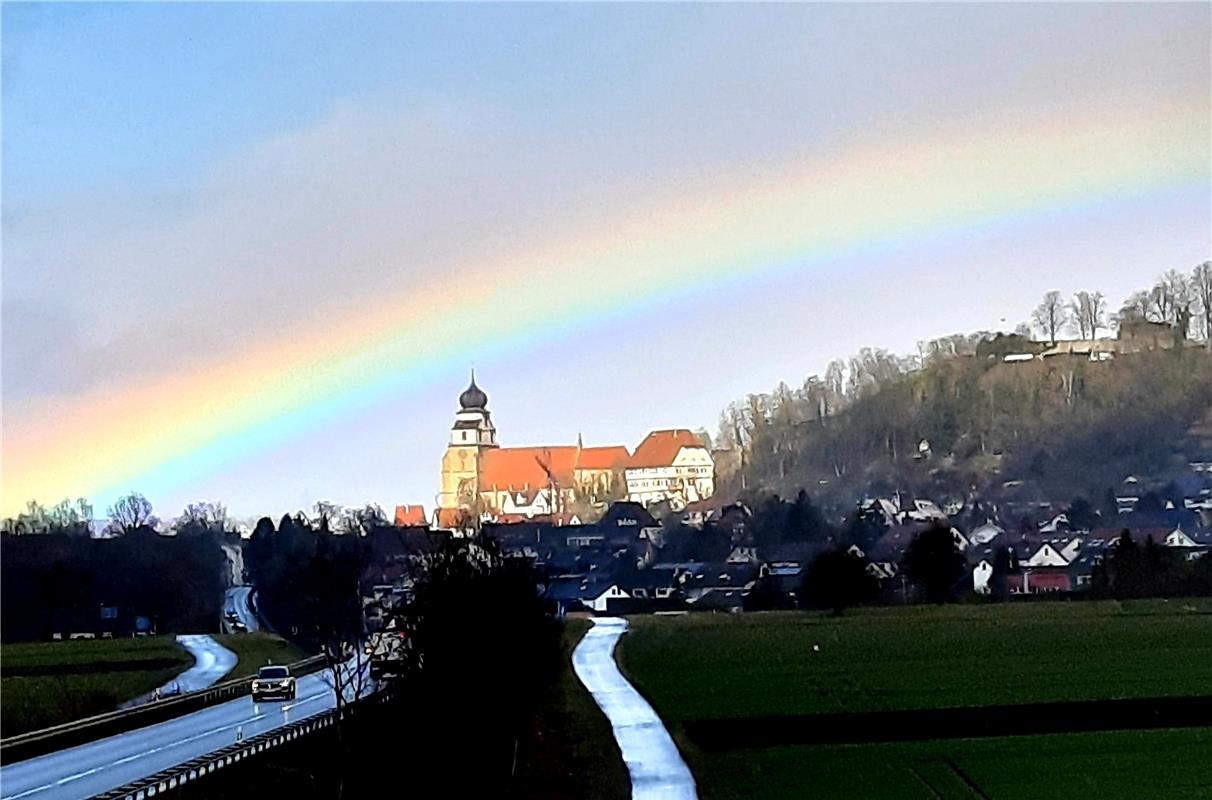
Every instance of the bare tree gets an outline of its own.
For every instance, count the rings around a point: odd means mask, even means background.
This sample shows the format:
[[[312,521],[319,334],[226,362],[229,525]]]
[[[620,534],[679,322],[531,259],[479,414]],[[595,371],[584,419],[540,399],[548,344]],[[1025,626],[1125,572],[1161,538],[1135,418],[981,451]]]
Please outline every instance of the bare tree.
[[[85,498],[79,498],[74,502],[66,498],[48,510],[51,531],[86,534],[91,533],[92,517],[93,512],[91,504]]]
[[[1143,291],[1137,291],[1127,297],[1114,317],[1113,322],[1118,325],[1128,322],[1150,319],[1150,293]]]
[[[1041,302],[1032,313],[1032,319],[1036,328],[1046,335],[1049,343],[1055,344],[1059,333],[1063,331],[1069,322],[1068,315],[1068,310],[1059,291],[1052,290],[1046,293]]]
[[[1190,281],[1190,286],[1194,301],[1195,307],[1202,321],[1203,338],[1207,347],[1212,350],[1212,261],[1205,261],[1193,269]]]
[[[386,513],[382,507],[374,503],[367,503],[363,507],[346,509],[342,512],[339,526],[340,532],[363,536],[367,536],[379,529],[389,527],[390,523]]]
[[[844,406],[845,388],[845,363],[840,359],[834,359],[827,366],[824,378],[827,399],[834,414]]]
[[[178,533],[195,533],[212,532],[221,533],[226,530],[228,517],[225,505],[220,502],[202,501],[188,504],[180,516],[173,522],[173,529]]]
[[[1147,317],[1153,321],[1169,324],[1177,328],[1180,335],[1185,338],[1190,321],[1191,311],[1195,298],[1186,276],[1176,270],[1170,270],[1159,278],[1148,294],[1148,308]]]
[[[715,439],[715,446],[721,449],[732,449],[739,446],[735,433],[731,418],[727,410],[721,412],[718,425],[718,430]]]
[[[111,528],[122,534],[126,534],[144,527],[153,527],[160,521],[154,516],[151,503],[140,493],[133,492],[118,499],[107,511]]]
[[[26,510],[18,514],[11,527],[15,533],[28,534],[38,534],[50,532],[52,525],[51,515],[46,508],[36,501],[30,499],[26,506]]]
[[[1075,294],[1070,306],[1070,313],[1082,339],[1091,339],[1095,338],[1099,329],[1107,326],[1105,318],[1106,310],[1105,298],[1101,292],[1092,292],[1081,291]]]
[[[340,519],[344,514],[344,509],[341,505],[323,500],[315,502],[313,509],[315,516],[313,526],[317,531],[332,532],[340,532]]]

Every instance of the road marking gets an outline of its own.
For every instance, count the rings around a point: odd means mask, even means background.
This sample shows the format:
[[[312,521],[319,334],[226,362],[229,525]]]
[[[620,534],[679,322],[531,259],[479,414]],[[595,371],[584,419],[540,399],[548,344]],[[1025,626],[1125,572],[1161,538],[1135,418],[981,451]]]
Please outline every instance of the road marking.
[[[48,784],[25,791],[17,794],[5,796],[2,800],[16,800],[19,798],[25,797],[47,789],[52,788],[53,784]]]
[[[56,785],[62,785],[79,779],[100,771],[104,767],[95,767],[95,768],[68,776],[61,779],[56,782]]]
[[[178,746],[253,722],[264,719],[269,715],[259,714],[249,719],[230,725],[220,727],[116,760],[112,764],[96,767],[92,769],[62,778],[54,784],[48,784],[16,794],[4,796],[1,800],[13,800],[35,794],[55,786],[60,786],[101,771],[108,767],[123,764]]]
[[[319,699],[323,699],[327,697],[329,693],[325,692],[320,694],[311,696],[295,702],[291,704],[282,706],[280,710],[284,713],[306,703],[312,702]]]
[[[104,770],[110,767],[125,764],[156,753],[229,730],[265,719],[270,715],[260,712],[259,707],[254,704],[254,708],[258,713],[251,717],[232,724],[219,727],[118,759],[110,763],[60,779],[59,781],[32,788],[16,794],[0,796],[0,800],[19,800],[55,787],[60,786]],[[322,691],[291,704],[282,706],[281,711],[285,713],[301,705],[325,699],[331,695],[328,691]]]

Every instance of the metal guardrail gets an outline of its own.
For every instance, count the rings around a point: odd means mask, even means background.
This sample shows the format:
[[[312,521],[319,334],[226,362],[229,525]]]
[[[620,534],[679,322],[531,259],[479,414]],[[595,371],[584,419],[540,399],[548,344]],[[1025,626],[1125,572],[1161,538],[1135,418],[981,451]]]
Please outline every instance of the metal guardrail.
[[[253,675],[223,682],[208,688],[145,704],[10,737],[0,740],[0,764],[5,765],[150,725],[170,719],[249,694]],[[323,656],[314,656],[289,665],[292,674],[301,676],[322,670],[325,662]]]
[[[337,710],[334,708],[229,746],[112,790],[94,796],[93,800],[142,800],[163,795],[182,788],[224,769],[235,765],[311,733],[331,727],[337,720]],[[378,692],[345,707],[346,718],[370,704],[381,703],[390,698],[390,692]]]

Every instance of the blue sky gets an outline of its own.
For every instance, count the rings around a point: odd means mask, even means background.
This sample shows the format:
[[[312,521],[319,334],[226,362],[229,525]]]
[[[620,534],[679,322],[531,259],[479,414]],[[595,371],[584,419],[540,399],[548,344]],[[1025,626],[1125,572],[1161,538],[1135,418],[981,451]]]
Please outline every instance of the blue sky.
[[[3,393],[6,431],[22,426],[22,411],[43,399],[148,380],[175,368],[239,350],[303,317],[323,325],[331,299],[371,299],[458,260],[599,218],[680,186],[710,193],[718,182],[864,140],[894,141],[950,124],[1003,118],[1013,138],[1015,115],[1082,116],[1096,109],[1132,120],[1161,103],[1210,110],[1212,8],[1205,4],[897,5],[45,4],[3,4]],[[650,427],[714,425],[719,408],[744,393],[792,383],[867,344],[909,352],[919,338],[1020,322],[1045,289],[1102,288],[1114,302],[1168,268],[1188,269],[1210,255],[1212,203],[1206,186],[1194,185],[906,245],[894,252],[855,254],[795,275],[772,276],[720,293],[689,293],[674,306],[643,309],[478,363],[507,444],[573,440],[634,445]],[[465,376],[452,371],[417,392],[317,433],[328,456],[301,475],[278,468],[316,450],[316,440],[296,441],[152,499],[170,511],[202,496],[226,500],[239,514],[290,510],[322,496],[342,502],[431,502],[447,425]],[[690,336],[697,347],[670,357],[653,357],[653,340]]]

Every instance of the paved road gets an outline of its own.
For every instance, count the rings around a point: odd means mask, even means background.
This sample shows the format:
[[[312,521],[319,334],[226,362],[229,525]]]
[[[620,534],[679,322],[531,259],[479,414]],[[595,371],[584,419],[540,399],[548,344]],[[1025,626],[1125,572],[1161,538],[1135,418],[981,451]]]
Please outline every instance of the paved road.
[[[252,588],[248,586],[238,586],[227,589],[224,611],[224,626],[226,630],[229,626],[226,620],[226,615],[229,611],[235,613],[237,617],[250,633],[260,629],[259,621],[250,604]]]
[[[177,690],[187,692],[208,688],[225,676],[235,667],[238,659],[235,653],[221,645],[208,635],[178,635],[176,640],[192,654],[196,662],[193,666],[170,681],[161,690],[163,694]]]
[[[162,697],[170,697],[182,693],[208,688],[225,676],[236,666],[238,659],[236,654],[219,644],[210,635],[178,635],[176,640],[189,651],[195,660],[194,666],[165,683],[158,691]],[[152,692],[121,704],[120,708],[127,708],[155,701],[157,692]]]
[[[621,618],[604,617],[593,620],[594,624],[575,649],[572,660],[575,673],[611,722],[613,732],[631,777],[632,797],[638,800],[697,800],[694,779],[667,730],[653,709],[620,672],[613,656],[614,649],[628,622]]]
[[[165,722],[0,768],[0,800],[79,800],[109,790],[235,743],[238,731],[247,738],[316,714],[335,705],[330,673],[326,671],[299,678],[297,700],[286,702],[253,702],[250,697],[243,697]]]

